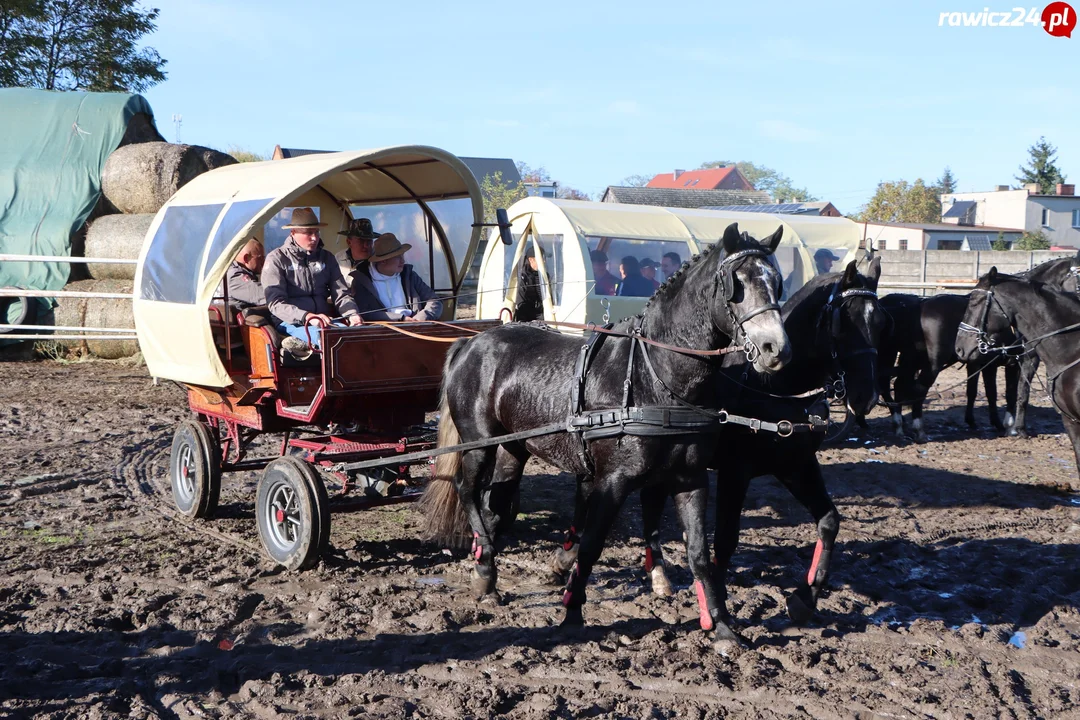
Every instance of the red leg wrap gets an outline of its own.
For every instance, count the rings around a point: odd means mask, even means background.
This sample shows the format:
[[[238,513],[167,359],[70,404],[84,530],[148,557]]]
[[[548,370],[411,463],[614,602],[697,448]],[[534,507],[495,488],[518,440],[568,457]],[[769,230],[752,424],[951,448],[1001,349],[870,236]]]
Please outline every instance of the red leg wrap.
[[[647,547],[645,550],[645,570],[648,574],[653,569],[654,563],[652,549]]]
[[[823,542],[819,539],[816,544],[812,562],[808,573],[807,580],[808,585],[813,585],[817,572],[818,567],[823,549]]]
[[[703,630],[708,631],[713,630],[714,624],[708,606],[703,585],[700,581],[695,580],[695,587],[699,604],[700,625]]]

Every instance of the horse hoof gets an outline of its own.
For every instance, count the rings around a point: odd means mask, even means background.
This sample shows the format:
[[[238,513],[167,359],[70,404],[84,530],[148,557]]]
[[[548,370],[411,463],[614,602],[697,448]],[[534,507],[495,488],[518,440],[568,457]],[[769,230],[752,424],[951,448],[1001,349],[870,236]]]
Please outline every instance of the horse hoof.
[[[488,576],[483,575],[474,568],[472,575],[470,586],[475,599],[478,601],[483,599],[487,596],[495,593],[496,581],[496,575],[493,569]]]
[[[737,640],[724,638],[717,640],[712,643],[712,647],[715,653],[729,660],[735,660],[741,656],[746,649],[745,645]]]
[[[802,596],[802,592],[796,591],[786,597],[786,606],[789,617],[794,624],[799,625],[803,625],[809,622],[812,618],[815,611],[812,602],[809,605]]]
[[[585,624],[581,607],[567,607],[564,618],[560,627],[571,628],[583,627]]]
[[[544,580],[546,584],[553,586],[565,586],[568,579],[568,572],[556,567],[552,567],[548,572]]]
[[[491,606],[498,606],[503,604],[503,598],[498,592],[492,591],[478,598],[478,602],[480,605]]]
[[[669,580],[666,575],[663,566],[657,565],[650,572],[650,580],[653,593],[658,596],[663,597],[670,597],[674,595],[674,591]]]
[[[924,444],[929,442],[929,437],[925,433],[921,433],[915,436],[915,443]]]

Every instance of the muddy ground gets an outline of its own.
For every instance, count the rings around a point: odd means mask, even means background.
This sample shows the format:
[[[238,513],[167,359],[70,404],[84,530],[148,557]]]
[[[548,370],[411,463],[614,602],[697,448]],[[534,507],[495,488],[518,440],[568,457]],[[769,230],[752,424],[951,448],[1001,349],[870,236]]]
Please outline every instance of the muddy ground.
[[[167,461],[173,430],[186,414],[184,396],[173,384],[153,385],[141,366],[96,362],[0,364],[0,717],[79,718],[579,717],[902,718],[1080,717],[1080,501],[1062,489],[1077,477],[1073,455],[1056,414],[1039,398],[1029,423],[1039,434],[1031,440],[1002,439],[986,428],[985,408],[977,412],[984,429],[971,432],[962,423],[962,408],[933,405],[927,415],[931,443],[896,442],[881,410],[872,418],[870,435],[833,444],[821,453],[831,491],[843,516],[830,591],[809,627],[791,626],[782,599],[806,571],[815,535],[807,514],[771,479],[756,480],[748,499],[729,603],[751,648],[734,660],[718,655],[697,627],[697,610],[675,520],[668,516],[665,546],[678,590],[674,598],[656,598],[645,590],[637,501],[628,504],[592,581],[584,631],[560,630],[559,591],[540,579],[569,516],[573,479],[530,463],[519,522],[500,562],[501,605],[475,605],[467,590],[469,563],[416,540],[419,518],[411,505],[333,516],[332,553],[313,571],[296,573],[274,570],[259,550],[253,517],[254,475],[227,476],[218,519],[189,526],[171,519]],[[949,372],[938,385],[955,384],[959,373]]]

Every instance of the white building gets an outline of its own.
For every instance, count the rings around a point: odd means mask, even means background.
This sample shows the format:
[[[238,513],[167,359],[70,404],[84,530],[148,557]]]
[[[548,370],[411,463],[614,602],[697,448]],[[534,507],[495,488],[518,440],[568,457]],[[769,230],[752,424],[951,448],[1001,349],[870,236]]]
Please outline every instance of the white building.
[[[521,182],[526,190],[528,196],[533,197],[556,198],[558,195],[558,181],[552,181],[548,182]]]
[[[992,191],[945,194],[941,196],[943,215],[942,222],[965,228],[972,233],[986,230],[988,234],[997,235],[990,228],[1018,228],[1029,232],[1041,231],[1048,237],[1052,245],[1080,247],[1080,197],[1075,196],[1075,186],[1071,184],[1057,184],[1055,194],[1039,194],[1037,185],[1030,184],[1021,189],[1015,190],[1003,185]]]
[[[1023,231],[1016,227],[978,226],[963,226],[941,223],[894,223],[864,222],[863,227],[864,247],[871,245],[876,250],[991,250],[994,242],[1000,238],[1011,244],[1018,240]]]

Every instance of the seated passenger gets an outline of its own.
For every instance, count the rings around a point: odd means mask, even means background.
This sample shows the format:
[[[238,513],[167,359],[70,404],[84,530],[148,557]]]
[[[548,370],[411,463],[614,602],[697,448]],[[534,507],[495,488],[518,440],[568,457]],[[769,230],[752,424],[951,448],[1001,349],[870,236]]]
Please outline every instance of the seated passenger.
[[[352,274],[352,288],[362,317],[367,320],[380,320],[420,322],[439,319],[442,311],[442,303],[431,289],[414,270],[412,265],[405,264],[404,255],[412,246],[408,244],[402,244],[393,233],[385,233],[376,238],[371,258],[359,264]]]
[[[656,279],[656,263],[648,257],[640,261],[640,268],[642,276],[647,280],[650,281],[653,287],[653,292],[658,289],[660,284]]]
[[[596,295],[615,295],[617,288],[617,278],[608,271],[608,256],[603,250],[593,250],[590,254],[593,270],[595,282],[594,291]]]
[[[541,289],[541,277],[538,270],[534,247],[530,245],[526,252],[518,280],[514,320],[521,322],[528,322],[543,318],[544,310]]]
[[[378,234],[374,232],[370,218],[360,218],[350,221],[346,231],[339,231],[338,235],[346,236],[347,247],[335,255],[343,276],[351,284],[350,276],[353,270],[362,262],[369,259],[372,253],[373,243]]]
[[[674,252],[668,252],[663,255],[661,259],[661,270],[664,275],[664,280],[670,278],[674,273],[678,271],[682,264],[681,256]]]
[[[652,295],[654,290],[651,283],[642,276],[638,260],[632,256],[624,256],[620,263],[620,274],[622,279],[618,287],[617,295],[629,297],[648,297]]]
[[[283,227],[291,232],[283,245],[267,254],[261,278],[269,310],[279,323],[279,329],[290,336],[282,340],[282,347],[300,359],[310,355],[311,349],[307,343],[309,336],[313,345],[318,348],[321,343],[321,332],[316,328],[304,328],[310,324],[330,325],[332,316],[342,315],[350,326],[362,323],[355,301],[349,292],[347,284],[333,255],[323,247],[319,230],[327,224],[319,222],[311,207],[293,209],[290,224]]]
[[[241,309],[266,304],[266,300],[260,279],[265,257],[262,243],[255,237],[251,237],[228,268],[226,278],[229,300]]]

